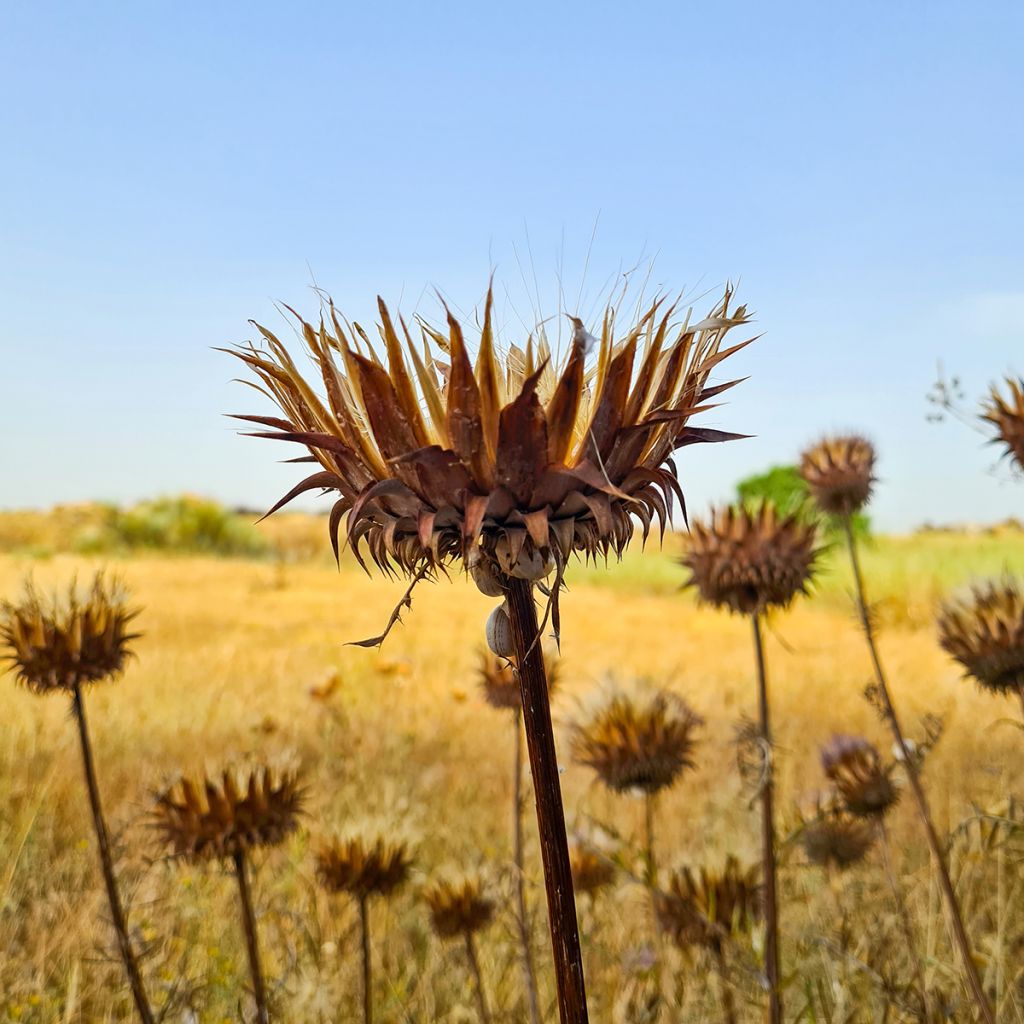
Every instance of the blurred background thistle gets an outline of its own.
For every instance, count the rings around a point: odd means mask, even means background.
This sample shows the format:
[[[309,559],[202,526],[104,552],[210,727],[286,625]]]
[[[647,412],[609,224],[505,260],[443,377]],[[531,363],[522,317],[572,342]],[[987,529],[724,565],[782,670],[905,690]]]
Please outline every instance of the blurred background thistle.
[[[1003,457],[1009,460],[1018,471],[1024,471],[1024,378],[1008,377],[1004,381],[1004,390],[995,385],[991,388],[988,399],[983,406],[981,419],[995,429],[993,443],[1000,444],[1004,447]]]

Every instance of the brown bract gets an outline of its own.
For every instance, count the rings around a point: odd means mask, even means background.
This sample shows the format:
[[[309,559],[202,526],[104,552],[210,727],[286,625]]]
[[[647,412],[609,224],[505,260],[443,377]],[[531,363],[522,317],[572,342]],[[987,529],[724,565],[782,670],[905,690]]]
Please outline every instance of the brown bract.
[[[712,407],[712,400],[737,381],[711,386],[710,371],[748,341],[724,348],[727,332],[748,320],[744,306],[730,311],[730,291],[699,324],[675,318],[675,308],[658,300],[620,336],[614,311],[606,311],[594,356],[587,356],[590,337],[578,319],[564,360],[557,366],[543,332],[499,354],[492,324],[492,298],[488,293],[475,363],[471,360],[463,326],[450,313],[445,331],[419,321],[420,341],[379,300],[382,360],[360,326],[343,322],[331,305],[318,326],[299,320],[304,342],[320,379],[315,385],[305,380],[285,346],[271,332],[257,325],[264,342],[232,351],[259,377],[258,389],[276,402],[284,417],[242,416],[265,428],[254,435],[305,445],[318,468],[280,500],[271,513],[304,492],[323,488],[338,495],[330,517],[330,534],[337,554],[341,529],[359,560],[364,545],[378,566],[414,574],[479,550],[509,574],[538,571],[545,562],[564,563],[570,553],[621,553],[639,522],[645,535],[656,517],[664,530],[680,488],[670,456],[685,446],[742,436],[690,426],[691,417]]]
[[[841,798],[845,809],[856,815],[869,817],[883,814],[897,802],[899,795],[891,778],[892,766],[884,766],[876,747],[864,738],[856,736],[836,735],[821,749],[821,761],[825,773]]]
[[[440,879],[427,886],[422,894],[431,916],[431,921],[436,934],[442,938],[452,938],[474,933],[489,924],[494,915],[494,902],[486,896],[483,880],[474,874],[456,878]]]
[[[118,582],[108,580],[101,574],[96,576],[90,588],[82,591],[73,582],[65,594],[44,599],[30,581],[20,602],[4,602],[0,609],[0,642],[4,659],[11,665],[17,680],[36,693],[72,691],[76,686],[111,678],[121,673],[130,655],[129,644],[140,635],[131,631],[131,623],[139,612],[128,607],[126,592]]]
[[[874,474],[875,452],[871,443],[860,435],[826,437],[802,454],[799,469],[812,497],[820,508],[827,513],[838,516],[850,515],[860,510],[868,501],[875,479]]]
[[[709,604],[743,614],[759,613],[773,607],[785,607],[798,593],[806,593],[818,555],[815,527],[793,516],[779,517],[773,505],[766,503],[753,510],[731,506],[715,510],[708,520],[693,523],[682,563],[692,574],[686,585],[696,587],[700,598]]]
[[[982,419],[994,426],[996,431],[996,437],[992,440],[1005,446],[1005,456],[1015,463],[1018,469],[1024,470],[1024,379],[1007,377],[1005,383],[1007,392],[1005,396],[994,385],[983,409]]]
[[[575,891],[580,894],[594,896],[615,881],[615,869],[612,863],[584,843],[574,843],[570,848],[570,862]]]
[[[411,858],[406,844],[381,835],[354,835],[333,837],[323,842],[316,853],[317,871],[319,879],[326,888],[334,892],[346,892],[359,899],[374,895],[388,896],[408,879]]]
[[[693,753],[696,743],[696,732],[704,722],[681,698],[665,690],[631,696],[625,693],[613,693],[590,714],[571,724],[570,747],[573,759],[578,763],[591,767],[605,785],[618,792],[636,789],[649,793],[655,793],[673,784],[685,769],[694,767]]]
[[[304,800],[304,793],[297,771],[278,771],[261,766],[246,770],[225,770],[219,778],[181,779],[156,799],[152,822],[173,855],[196,860],[206,860],[233,856],[260,847],[277,845],[296,829]]]
[[[800,840],[808,860],[818,866],[845,869],[863,860],[871,848],[876,838],[875,826],[863,817],[851,813],[840,807],[818,801],[802,815]]]
[[[974,586],[969,597],[949,602],[942,608],[938,620],[939,641],[943,649],[953,656],[982,687],[997,693],[1007,693],[1024,688],[1024,592],[1017,580],[1007,579]]]
[[[521,706],[521,694],[519,680],[515,667],[508,659],[500,658],[485,650],[481,655],[478,677],[483,696],[490,705],[501,710],[518,710]],[[549,693],[554,690],[558,682],[558,663],[545,656],[545,672]]]
[[[656,908],[659,926],[679,946],[699,945],[719,951],[727,939],[749,933],[753,926],[762,916],[762,889],[759,879],[760,869],[756,866],[743,868],[735,857],[730,855],[720,870],[702,868],[697,872],[687,866],[670,874],[666,888],[656,892]]]

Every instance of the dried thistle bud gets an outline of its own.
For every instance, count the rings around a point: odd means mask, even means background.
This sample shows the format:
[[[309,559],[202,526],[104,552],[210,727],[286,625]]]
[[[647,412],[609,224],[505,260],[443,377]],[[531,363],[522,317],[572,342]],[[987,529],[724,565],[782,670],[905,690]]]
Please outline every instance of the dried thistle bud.
[[[892,766],[884,766],[877,748],[864,738],[855,736],[836,735],[821,749],[821,760],[825,774],[834,785],[846,810],[855,815],[868,817],[885,814],[897,801],[899,796],[891,777]]]
[[[706,522],[698,521],[693,524],[682,564],[690,570],[691,576],[686,585],[695,587],[704,602],[745,615],[756,614],[773,607],[786,607],[797,594],[807,592],[818,554],[815,527],[792,516],[780,518],[773,505],[766,503],[754,511],[730,506],[716,510]]]
[[[1008,578],[973,587],[969,597],[945,603],[938,617],[939,644],[985,689],[1000,694],[1010,693],[1024,688],[1024,592],[1016,580]]]
[[[412,857],[406,844],[383,835],[350,834],[332,837],[322,842],[316,852],[317,874],[322,884],[331,892],[346,892],[360,900],[373,895],[388,896],[407,881]]]
[[[684,700],[669,692],[660,690],[633,696],[615,690],[589,714],[571,724],[570,745],[572,757],[577,763],[591,767],[606,786],[618,793],[635,789],[648,793],[655,793],[672,785],[685,769],[694,768],[693,752],[696,744],[696,733],[703,721]]]
[[[128,607],[126,591],[117,581],[109,581],[99,573],[88,590],[81,590],[73,582],[65,594],[44,600],[32,582],[27,583],[22,599],[18,603],[4,602],[0,609],[0,640],[4,660],[10,662],[17,680],[35,693],[68,692],[78,686],[113,678],[120,674],[130,656],[130,643],[140,635],[131,631],[131,623],[139,612]]]
[[[614,882],[616,873],[613,865],[608,859],[601,856],[587,844],[576,842],[570,848],[570,863],[575,891],[579,894],[594,896]]]
[[[1008,394],[1005,398],[996,386],[992,387],[989,398],[983,408],[982,419],[994,426],[996,431],[995,443],[1002,443],[1006,450],[1004,455],[1012,460],[1020,470],[1024,470],[1024,378],[1007,377],[1005,381]]]
[[[838,516],[847,516],[859,511],[868,501],[875,481],[874,472],[875,452],[871,443],[861,436],[851,435],[825,438],[802,454],[799,469],[813,499],[824,512]]]
[[[478,677],[483,696],[490,705],[501,710],[518,710],[521,706],[521,693],[517,672],[512,662],[505,658],[500,658],[485,650],[481,655]],[[553,692],[558,683],[558,662],[545,656],[545,675],[547,680],[549,694]]]
[[[491,922],[495,909],[493,901],[486,896],[484,882],[478,875],[463,875],[456,878],[442,878],[431,883],[423,890],[423,898],[429,910],[434,931],[440,938],[447,939],[472,934],[485,927]]]
[[[704,867],[697,871],[685,866],[669,875],[667,888],[656,893],[656,909],[660,928],[679,946],[701,945],[718,951],[726,940],[749,933],[762,914],[762,889],[759,879],[759,866],[742,868],[735,856],[729,855],[721,869],[714,870]]]
[[[207,776],[197,780],[182,778],[157,798],[154,809],[153,824],[173,855],[196,861],[230,857],[261,847],[277,845],[296,829],[305,796],[298,773],[292,770],[275,771],[265,765],[243,770],[225,769],[219,778]]]
[[[808,860],[818,866],[845,869],[858,863],[864,859],[874,843],[876,836],[875,828],[871,821],[830,804],[823,804],[819,799],[812,807],[802,813],[800,840]]]

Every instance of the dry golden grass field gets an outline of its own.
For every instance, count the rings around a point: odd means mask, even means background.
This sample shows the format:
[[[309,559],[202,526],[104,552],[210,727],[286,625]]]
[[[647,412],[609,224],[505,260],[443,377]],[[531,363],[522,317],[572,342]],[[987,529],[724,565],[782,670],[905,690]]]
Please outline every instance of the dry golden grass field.
[[[106,564],[128,584],[141,611],[137,657],[122,680],[93,687],[86,699],[106,809],[117,840],[119,869],[152,996],[171,1022],[247,1020],[245,954],[229,875],[165,861],[146,822],[153,793],[180,772],[259,754],[301,763],[310,788],[304,827],[281,848],[257,859],[255,881],[259,928],[278,1021],[300,1024],[354,1020],[359,998],[357,918],[352,904],[317,891],[310,842],[325,830],[371,821],[408,838],[417,849],[414,882],[391,900],[372,904],[377,1019],[384,1023],[476,1020],[463,948],[435,940],[417,892],[432,875],[453,866],[483,868],[499,903],[497,917],[480,939],[482,970],[497,1023],[525,1021],[512,913],[512,720],[483,702],[474,676],[490,601],[463,579],[424,585],[380,652],[344,645],[379,632],[405,584],[365,576],[354,564],[329,562],[323,521],[292,517],[266,527],[320,538],[317,557],[287,560],[148,555],[100,560],[76,555],[0,554],[0,597],[15,598],[28,572],[46,588]],[[757,814],[737,770],[736,729],[756,709],[749,620],[702,609],[680,587],[677,537],[631,552],[621,566],[574,567],[563,602],[561,681],[555,700],[569,829],[603,824],[618,833],[625,865],[639,847],[643,804],[599,789],[589,770],[569,762],[564,725],[613,672],[624,684],[643,676],[685,697],[704,719],[695,769],[658,801],[656,854],[662,867],[716,862],[732,851],[746,862],[757,858]],[[1024,796],[1021,706],[980,693],[936,646],[932,614],[939,598],[976,577],[1024,569],[1024,533],[995,534],[936,533],[874,540],[864,554],[892,685],[910,735],[924,739],[923,715],[939,716],[944,730],[923,769],[937,822],[950,839],[951,861],[983,974],[1004,1022],[1024,1022],[1024,822],[1009,794]],[[0,735],[0,1022],[129,1022],[133,1015],[113,948],[83,787],[76,735],[64,697],[34,697],[5,676]],[[899,994],[911,970],[877,848],[866,862],[831,877],[809,865],[796,841],[783,844],[783,956],[789,1019],[830,1022],[915,1020]],[[889,751],[886,730],[863,696],[870,664],[855,622],[844,560],[830,556],[814,597],[771,619],[767,639],[783,837],[797,828],[796,806],[824,786],[817,749],[834,731],[862,733]],[[652,929],[647,893],[625,874],[613,889],[579,904],[594,1021],[641,1021],[653,984],[652,957],[662,956],[663,1021],[719,1020],[719,981],[705,959],[662,947]],[[895,870],[906,889],[938,1019],[972,1020],[909,797],[890,819]],[[543,1003],[554,1020],[539,858],[528,804],[527,877]],[[732,950],[729,973],[742,1021],[760,1020],[762,998],[753,981],[754,944]]]

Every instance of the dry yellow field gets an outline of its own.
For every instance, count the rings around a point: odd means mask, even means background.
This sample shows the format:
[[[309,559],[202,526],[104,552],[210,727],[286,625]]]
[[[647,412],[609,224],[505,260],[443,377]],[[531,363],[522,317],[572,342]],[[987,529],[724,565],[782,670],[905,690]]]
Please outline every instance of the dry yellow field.
[[[415,894],[418,884],[446,865],[483,865],[502,907],[481,943],[483,968],[498,1021],[523,1021],[510,901],[511,721],[479,697],[474,672],[490,602],[462,579],[423,586],[380,653],[343,645],[379,632],[404,586],[318,559],[287,563],[155,555],[110,562],[143,608],[137,658],[122,681],[92,689],[87,703],[108,815],[116,833],[133,926],[147,946],[146,973],[157,1004],[170,1000],[169,1022],[238,1021],[246,968],[229,876],[163,862],[145,822],[151,794],[178,772],[257,754],[301,761],[311,787],[304,830],[258,864],[256,887],[263,944],[281,1022],[353,1020],[359,994],[354,908],[317,892],[309,857],[310,835],[365,819],[385,823],[417,843],[417,884],[373,911],[379,1021],[474,1020],[461,946],[437,946]],[[734,729],[754,708],[750,623],[697,607],[682,593],[671,539],[663,551],[630,552],[623,567],[578,568],[563,600],[562,681],[553,706],[561,727],[610,672],[625,680],[645,676],[682,694],[705,719],[696,769],[658,804],[658,858],[664,866],[756,856],[757,819],[736,771]],[[130,1021],[111,942],[83,789],[75,732],[64,699],[33,697],[6,678],[0,733],[0,1021]],[[1020,706],[979,693],[935,646],[931,616],[936,599],[973,575],[1024,569],[1024,535],[982,537],[943,534],[877,541],[866,562],[879,602],[883,652],[910,735],[921,736],[920,715],[941,714],[946,731],[926,764],[927,781],[938,823],[949,831],[980,807],[1004,811],[1024,768]],[[829,562],[818,595],[773,618],[767,639],[784,832],[795,820],[792,807],[824,785],[816,750],[834,731],[862,732],[889,750],[883,728],[862,696],[869,669],[839,560]],[[886,1006],[887,957],[900,942],[878,857],[831,881],[807,867],[796,844],[786,850],[782,928],[791,1020],[909,1020]],[[988,984],[1000,1002],[1000,1020],[1024,1021],[1022,870],[1017,833],[1007,829],[985,853],[974,825],[953,844],[953,858]],[[654,942],[643,890],[626,882],[581,912],[595,1021],[644,1019],[626,1003],[642,989],[641,952]],[[931,981],[968,1018],[909,800],[903,800],[891,824],[899,871],[908,889]],[[630,839],[640,834],[641,804],[597,789],[588,770],[566,762],[563,779],[569,827],[597,818]],[[671,1020],[715,1019],[716,991],[703,963],[665,950]],[[42,561],[0,555],[0,596],[14,597],[27,571],[47,587],[101,563],[64,554]],[[743,1020],[758,1020],[757,995],[739,953],[734,967]],[[542,921],[533,923],[545,1001],[552,1000]],[[537,850],[530,842],[528,879],[535,912],[543,897]]]

